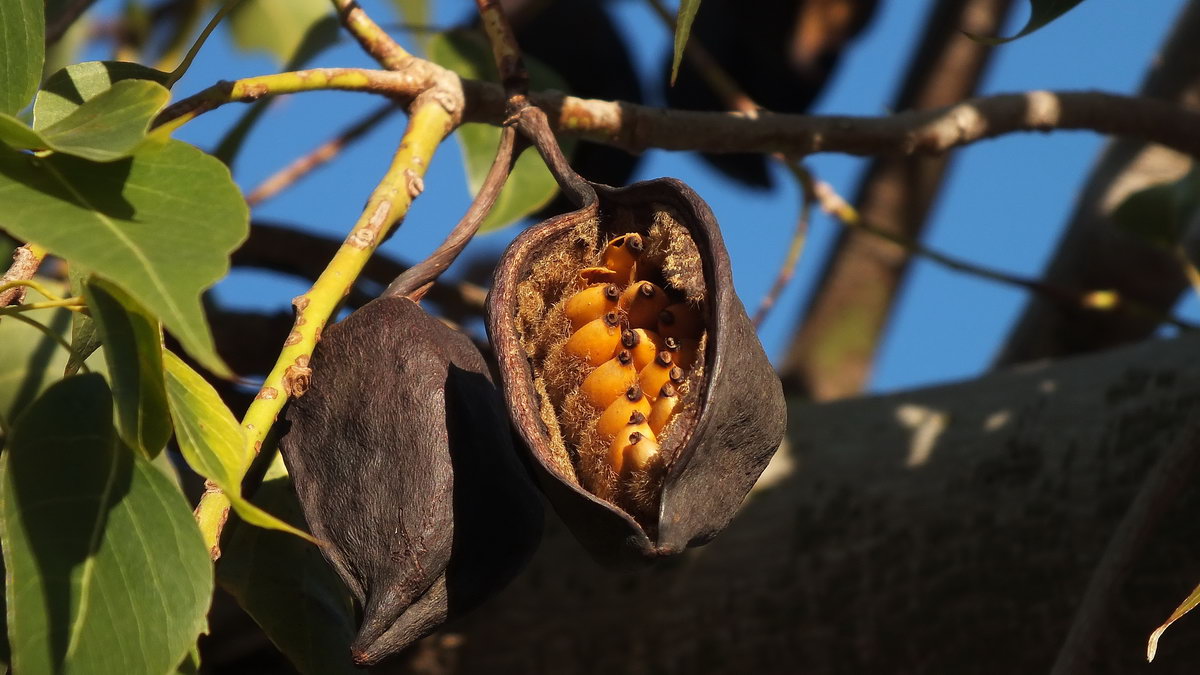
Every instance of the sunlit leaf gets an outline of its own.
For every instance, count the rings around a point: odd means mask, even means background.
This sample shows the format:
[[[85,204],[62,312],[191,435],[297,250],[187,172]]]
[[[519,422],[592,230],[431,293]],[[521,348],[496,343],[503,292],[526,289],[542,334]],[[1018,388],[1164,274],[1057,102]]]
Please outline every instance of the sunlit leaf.
[[[314,675],[353,675],[363,672],[350,665],[350,645],[356,631],[352,601],[343,584],[323,558],[318,549],[286,534],[235,523],[227,536],[217,581],[260,626],[272,642],[302,673]],[[279,515],[300,529],[306,526],[290,480],[284,472],[273,467],[253,498],[256,504]]]
[[[692,25],[700,4],[700,0],[680,0],[680,4],[677,12],[673,46],[673,52],[670,84],[674,85],[685,48],[689,38]]]
[[[248,213],[246,206],[225,165],[183,142],[171,141],[142,147],[133,157],[102,165],[62,155],[39,158],[0,147],[0,227],[25,240],[34,241],[81,268],[116,283],[159,319],[193,357],[211,371],[225,376],[230,373],[217,354],[201,304],[200,293],[225,275],[229,266],[229,254],[248,234]]]
[[[171,417],[174,421],[177,441],[184,457],[193,470],[210,480],[223,490],[241,519],[260,527],[281,530],[315,543],[311,536],[256,507],[241,496],[241,482],[254,457],[253,452],[247,449],[242,428],[212,386],[173,353],[162,351],[166,372],[166,387]]]
[[[41,77],[44,58],[45,25],[44,20],[44,4],[42,0],[0,0],[0,113],[14,114],[27,106],[37,88]]]
[[[113,396],[115,400],[119,433],[125,442],[132,447],[141,449],[148,457],[156,457],[170,438],[172,431],[164,383],[161,328],[154,317],[121,289],[99,279],[93,279],[83,285],[84,296],[103,344]]]
[[[1030,17],[1025,26],[1016,34],[1010,37],[1001,37],[983,36],[967,33],[969,37],[979,42],[990,45],[998,45],[1012,41],[1030,34],[1050,23],[1066,12],[1083,2],[1083,0],[1030,0],[1031,10]]]
[[[0,138],[13,147],[23,149],[49,149],[99,162],[106,162],[128,156],[145,140],[151,121],[168,100],[170,92],[160,84],[144,80],[121,81],[89,100],[55,123],[38,131],[26,128],[18,129],[13,126],[20,123],[14,118],[0,118]]]
[[[37,94],[33,107],[34,119],[33,128],[40,131],[45,130],[68,117],[85,103],[107,91],[119,82],[127,80],[143,80],[163,85],[169,74],[134,63],[93,61],[70,65],[50,76]]]
[[[49,388],[19,419],[3,459],[0,542],[8,574],[7,599],[13,672],[20,673],[124,674],[169,672],[177,666],[206,625],[205,616],[213,588],[212,565],[185,498],[158,469],[120,442],[111,423],[112,399],[102,376],[94,374],[70,377]]]
[[[496,204],[480,227],[480,232],[495,230],[514,223],[549,203],[558,191],[557,183],[536,152],[531,150],[522,154],[497,199]],[[428,43],[429,58],[454,71],[464,78],[499,81],[490,50],[485,41],[476,33],[453,31],[434,36]],[[473,194],[478,192],[492,163],[501,133],[499,128],[484,124],[464,124],[456,134],[463,156],[469,187]],[[526,57],[526,64],[533,88],[566,90],[566,84],[546,66]],[[574,144],[564,144],[564,152],[569,152]]]

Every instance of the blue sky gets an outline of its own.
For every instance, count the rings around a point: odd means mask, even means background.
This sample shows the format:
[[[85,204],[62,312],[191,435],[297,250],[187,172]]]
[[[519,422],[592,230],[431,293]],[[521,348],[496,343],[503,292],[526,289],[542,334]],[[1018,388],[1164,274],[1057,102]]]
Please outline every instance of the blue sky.
[[[1080,132],[1010,136],[979,143],[957,153],[954,167],[927,230],[926,243],[948,253],[1029,276],[1038,276],[1052,252],[1077,193],[1106,139]],[[986,369],[1025,300],[1022,292],[918,262],[904,287],[871,386],[877,392],[976,376]],[[1095,89],[1133,93],[1184,0],[1089,0],[1040,32],[1000,47],[983,84],[983,93],[1052,89]],[[784,256],[798,208],[798,190],[781,174],[772,193],[734,187],[688,153],[649,151],[634,179],[674,176],[690,184],[710,203],[722,227],[732,256],[737,291],[751,312],[771,285]],[[871,25],[847,53],[814,113],[884,115],[933,0],[885,0]],[[350,226],[387,162],[403,129],[404,118],[397,115],[340,158],[255,212],[255,217],[279,221],[340,238]],[[278,99],[252,135],[234,167],[234,176],[246,190],[378,104],[371,96],[346,93],[315,93]],[[451,141],[438,150],[426,179],[426,191],[384,251],[404,260],[416,261],[432,250],[461,215],[469,201],[457,145]],[[796,277],[760,333],[767,352],[777,364],[838,225],[818,215]],[[219,31],[174,91],[184,96],[220,80],[272,72],[278,67],[263,55],[237,53]],[[659,75],[670,37],[640,0],[615,0],[611,4],[646,85]],[[219,299],[228,306],[280,309],[306,288],[303,282],[256,272],[236,272],[216,288]],[[866,160],[822,154],[806,161],[816,174],[844,194],[851,194]],[[176,136],[209,150],[242,111],[231,105],[185,126]],[[355,45],[346,43],[323,53],[313,66],[371,66]],[[441,0],[436,7],[436,23],[449,26],[472,10],[474,2]],[[471,249],[498,252],[516,232],[515,228],[478,237]],[[363,0],[364,7],[388,21],[390,2]],[[1028,13],[1025,2],[1005,33],[1018,31]],[[1189,298],[1180,310],[1194,318],[1200,315],[1200,304]]]

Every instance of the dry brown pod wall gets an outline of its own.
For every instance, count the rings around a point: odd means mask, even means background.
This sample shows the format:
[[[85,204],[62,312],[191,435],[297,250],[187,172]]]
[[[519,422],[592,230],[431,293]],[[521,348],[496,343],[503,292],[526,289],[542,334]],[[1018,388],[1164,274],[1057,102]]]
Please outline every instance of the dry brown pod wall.
[[[555,173],[583,207],[543,222],[517,236],[498,263],[488,303],[488,326],[500,371],[503,392],[514,425],[530,451],[534,471],[547,496],[578,539],[601,561],[618,562],[671,555],[707,542],[726,525],[782,440],[786,413],[780,383],[735,292],[728,254],[710,208],[681,181],[663,178],[618,189],[582,182],[560,163]],[[626,469],[636,450],[594,431],[608,399],[589,398],[589,376],[603,370],[628,373],[622,343],[615,344],[612,359],[597,367],[568,347],[577,331],[565,312],[567,303],[590,286],[609,282],[628,288],[645,280],[665,290],[677,315],[694,312],[699,333],[678,336],[681,342],[694,341],[693,355],[671,357],[677,362],[690,361],[680,372],[662,371],[680,393],[670,424],[658,436],[649,460]],[[618,269],[615,278],[603,270],[620,266],[613,239],[638,234],[641,250],[633,253],[643,268],[627,277]],[[626,307],[616,308],[617,317],[596,318],[622,333],[634,329]],[[679,320],[660,316],[656,336],[663,340]],[[639,429],[636,413],[626,429]],[[656,386],[666,380],[639,378]]]
[[[542,524],[541,502],[512,448],[510,428],[482,355],[466,336],[444,325],[406,297],[384,297],[374,300],[326,330],[313,355],[309,390],[293,401],[285,416],[291,425],[280,446],[312,533],[325,543],[322,552],[364,610],[359,633],[352,647],[354,661],[365,666],[397,653],[447,620],[469,610],[516,575],[536,547]]]

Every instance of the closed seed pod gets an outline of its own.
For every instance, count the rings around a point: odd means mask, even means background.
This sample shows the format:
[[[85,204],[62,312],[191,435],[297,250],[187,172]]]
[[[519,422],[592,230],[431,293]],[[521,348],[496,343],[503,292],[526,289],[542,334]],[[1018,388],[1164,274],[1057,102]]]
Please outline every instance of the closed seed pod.
[[[311,359],[312,377],[307,391],[292,401],[286,415],[291,427],[279,443],[310,529],[324,544],[321,551],[362,608],[360,629],[352,645],[352,659],[360,665],[371,665],[407,647],[445,621],[468,610],[510,580],[530,556],[538,540],[542,521],[540,501],[512,448],[510,428],[483,356],[467,337],[425,313],[415,302],[399,296],[375,299],[325,331]]]
[[[577,538],[601,561],[616,563],[672,555],[710,540],[726,525],[782,440],[786,420],[781,385],[734,290],[728,256],[711,210],[690,188],[675,179],[661,179],[616,189],[578,181],[560,170],[560,180],[574,192],[583,208],[540,223],[517,236],[498,263],[488,301],[488,330],[496,353],[503,392],[514,425],[531,454],[531,464],[544,492]],[[673,301],[694,309],[699,333],[679,337],[698,341],[694,359],[678,386],[680,395],[655,456],[641,471],[614,472],[606,459],[611,449],[593,430],[601,410],[588,407],[579,386],[589,373],[573,373],[557,355],[568,338],[561,317],[563,299],[576,288],[579,270],[600,265],[608,243],[631,232],[640,235],[643,248],[637,260],[637,278],[651,278]]]

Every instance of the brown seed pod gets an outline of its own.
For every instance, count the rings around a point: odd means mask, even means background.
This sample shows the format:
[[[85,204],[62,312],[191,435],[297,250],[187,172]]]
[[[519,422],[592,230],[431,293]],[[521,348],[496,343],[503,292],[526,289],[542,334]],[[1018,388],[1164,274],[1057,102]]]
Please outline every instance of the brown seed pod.
[[[285,415],[291,426],[279,444],[312,533],[325,543],[322,552],[362,608],[362,623],[352,646],[352,658],[360,665],[370,665],[406,647],[445,621],[470,609],[512,579],[536,546],[542,522],[540,502],[510,444],[511,435],[500,399],[481,355],[468,338],[425,313],[415,302],[399,296],[376,299],[325,330],[311,360],[312,376],[308,392],[293,401]]]
[[[729,260],[718,227],[707,205],[689,188],[675,179],[660,179],[617,189],[581,182],[557,162],[559,179],[584,207],[543,222],[519,234],[499,261],[488,301],[488,327],[498,362],[502,387],[513,423],[531,453],[531,464],[546,494],[579,540],[600,559],[610,561],[667,556],[708,541],[726,525],[780,443],[785,425],[785,407],[779,381],[733,288]],[[629,233],[639,234],[644,247],[638,259],[638,278],[649,278],[696,313],[700,335],[680,336],[698,340],[694,362],[679,387],[681,394],[654,461],[624,476],[613,471],[606,459],[610,448],[591,431],[599,414],[582,405],[578,385],[588,374],[567,372],[553,356],[569,336],[554,329],[564,295],[570,291],[580,270],[600,265],[607,243]]]

